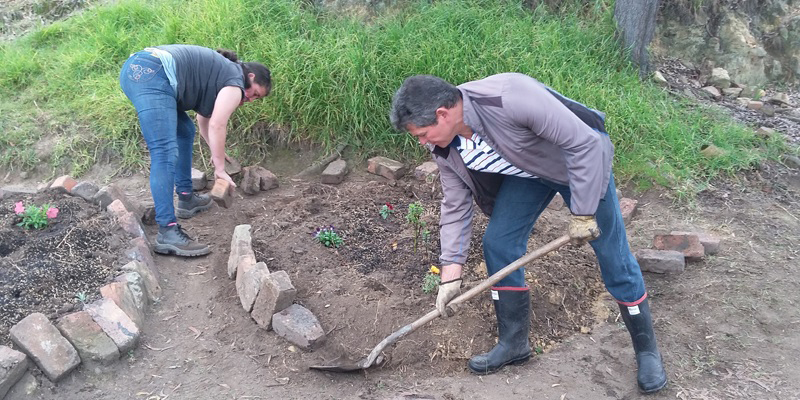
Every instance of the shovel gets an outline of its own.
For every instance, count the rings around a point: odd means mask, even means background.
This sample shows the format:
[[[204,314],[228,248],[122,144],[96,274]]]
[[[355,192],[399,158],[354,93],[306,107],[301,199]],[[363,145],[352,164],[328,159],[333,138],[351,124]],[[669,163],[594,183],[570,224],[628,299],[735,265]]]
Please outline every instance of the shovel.
[[[367,357],[357,362],[345,362],[338,365],[318,365],[308,367],[311,369],[335,372],[351,372],[366,369],[374,365],[380,364],[383,359],[381,355],[384,349],[429,322],[440,316],[438,309],[434,309],[422,317],[396,331],[381,341],[370,353]],[[553,251],[568,243],[570,239],[568,235],[564,235],[525,255],[513,262],[474,287],[452,300],[447,306],[454,306],[465,302],[484,290],[489,288],[520,267]]]

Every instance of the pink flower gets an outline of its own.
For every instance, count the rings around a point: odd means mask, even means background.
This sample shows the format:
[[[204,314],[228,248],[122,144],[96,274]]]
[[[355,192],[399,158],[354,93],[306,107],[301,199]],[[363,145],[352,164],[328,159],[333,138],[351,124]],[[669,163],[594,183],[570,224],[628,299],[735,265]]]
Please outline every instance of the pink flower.
[[[15,208],[14,210],[17,215],[24,213],[25,209],[23,205],[23,202],[20,201],[15,204]]]
[[[58,208],[54,207],[50,207],[46,212],[46,216],[51,219],[56,218],[59,212]]]

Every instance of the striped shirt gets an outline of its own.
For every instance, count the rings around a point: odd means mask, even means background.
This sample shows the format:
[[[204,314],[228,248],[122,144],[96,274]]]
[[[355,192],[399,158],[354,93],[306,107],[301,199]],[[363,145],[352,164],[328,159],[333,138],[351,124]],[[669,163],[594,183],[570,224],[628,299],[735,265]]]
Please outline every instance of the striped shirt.
[[[467,139],[458,135],[460,142],[456,147],[467,168],[476,171],[530,178],[534,177],[509,163],[498,154],[484,141],[480,137],[478,134],[473,132],[472,139]]]

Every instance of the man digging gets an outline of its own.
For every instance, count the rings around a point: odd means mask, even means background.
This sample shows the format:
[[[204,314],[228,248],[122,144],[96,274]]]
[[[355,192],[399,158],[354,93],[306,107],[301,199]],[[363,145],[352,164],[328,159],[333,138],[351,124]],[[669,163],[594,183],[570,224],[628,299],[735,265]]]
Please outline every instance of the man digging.
[[[484,257],[489,275],[493,274],[523,255],[536,220],[556,193],[560,193],[572,213],[568,234],[573,244],[589,243],[596,254],[606,288],[618,303],[624,322],[631,335],[638,366],[638,384],[641,391],[651,393],[664,388],[667,380],[654,334],[644,281],[638,264],[630,251],[618,202],[612,170],[613,146],[605,129],[604,114],[565,97],[523,73],[504,73],[455,86],[435,76],[419,75],[407,78],[394,96],[390,117],[395,129],[408,132],[430,150],[439,168],[443,195],[440,220],[442,279],[435,304],[444,318],[448,316],[447,304],[460,292],[462,268],[467,258],[472,230],[473,200],[490,219],[483,238]],[[528,338],[530,321],[530,293],[525,281],[524,269],[520,268],[499,282],[491,291],[498,323],[499,341],[489,352],[471,357],[468,368],[475,374],[492,374],[507,365],[525,363],[532,356]]]

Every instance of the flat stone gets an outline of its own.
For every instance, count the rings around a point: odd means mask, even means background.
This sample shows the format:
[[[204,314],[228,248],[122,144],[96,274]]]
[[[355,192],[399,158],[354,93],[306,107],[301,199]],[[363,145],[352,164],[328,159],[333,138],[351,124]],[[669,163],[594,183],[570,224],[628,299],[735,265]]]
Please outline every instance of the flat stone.
[[[228,181],[221,179],[216,179],[213,187],[211,190],[210,195],[215,202],[220,206],[224,208],[228,208],[232,205],[233,201],[233,189]]]
[[[227,267],[228,277],[233,280],[236,276],[239,264],[243,262],[252,264],[256,264],[255,255],[251,246],[251,237],[250,233],[251,225],[244,224],[235,226],[231,242],[231,247]],[[245,260],[240,260],[243,256]]]
[[[228,156],[225,162],[225,171],[228,175],[232,177],[240,173],[242,170],[241,164],[237,160],[233,158]]]
[[[762,126],[758,129],[755,131],[756,136],[761,137],[767,139],[775,135],[776,131],[772,128]]]
[[[338,184],[342,182],[345,178],[349,171],[345,160],[339,159],[329,164],[324,170],[321,175],[321,182],[325,184]]]
[[[109,365],[119,358],[120,354],[116,344],[91,317],[89,313],[85,311],[80,311],[75,313],[66,315],[58,320],[57,327],[64,336],[77,350],[83,363],[85,368],[95,369],[100,366],[104,366]]]
[[[422,181],[431,182],[436,179],[439,173],[438,165],[432,161],[427,161],[416,167],[414,171],[414,175],[416,179]]]
[[[712,86],[707,86],[702,88],[701,87],[701,91],[706,94],[710,97],[716,100],[719,100],[722,96],[721,92],[716,87]]]
[[[557,211],[562,209],[565,207],[565,203],[560,193],[556,193],[556,194],[547,206],[548,209],[555,210]]]
[[[687,260],[692,261],[700,261],[704,256],[704,248],[700,242],[699,237],[695,234],[683,234],[679,235],[655,235],[653,242],[653,248],[660,250],[670,250],[679,251],[683,253]]]
[[[144,293],[147,300],[146,304],[151,304],[156,302],[160,299],[162,292],[157,276],[143,263],[137,260],[133,260],[121,267],[122,272],[123,271],[137,274],[144,285]]]
[[[711,75],[707,82],[708,85],[712,85],[723,89],[731,87],[731,80],[728,71],[723,68],[716,67],[712,69]]]
[[[113,282],[100,287],[100,292],[103,298],[110,299],[133,321],[137,328],[141,331],[144,319],[144,309],[138,306],[144,304],[141,298],[137,301],[127,282]]]
[[[105,209],[115,200],[120,200],[123,204],[125,209],[133,213],[140,220],[144,213],[143,207],[136,202],[130,199],[120,188],[113,184],[112,184],[100,189],[94,196],[92,201],[103,209]]]
[[[110,299],[104,298],[89,304],[85,305],[84,310],[88,312],[92,318],[115,343],[122,354],[133,348],[136,344],[140,334],[139,330],[131,318]]]
[[[641,270],[645,272],[677,274],[684,272],[686,262],[683,253],[679,251],[666,250],[641,249],[635,252],[635,256],[640,266]]]
[[[192,167],[191,172],[192,189],[196,191],[205,189],[207,184],[207,180],[206,173]]]
[[[62,378],[78,366],[81,361],[77,351],[70,343],[48,319],[43,313],[32,313],[11,328],[10,335],[13,342],[32,359],[51,381],[55,382]]]
[[[402,177],[406,172],[406,167],[400,162],[384,157],[375,157],[368,160],[368,164],[367,168],[370,173],[382,176],[391,180],[396,180]]]
[[[721,243],[721,239],[712,235],[700,232],[673,231],[669,233],[672,235],[696,235],[704,249],[704,254],[709,255],[713,255],[718,253],[720,249]]]
[[[621,198],[619,201],[620,210],[625,224],[627,225],[633,217],[637,209],[638,201],[634,199],[628,198]]]
[[[38,380],[33,375],[30,371],[26,371],[21,378],[8,392],[6,399],[14,399],[27,398],[34,395],[40,387]]]
[[[88,202],[91,202],[93,198],[97,193],[99,191],[99,187],[95,184],[87,181],[83,181],[78,183],[71,189],[70,193],[74,196],[79,197],[83,199]]]
[[[277,313],[289,307],[295,300],[297,291],[293,285],[287,271],[276,271],[270,275],[260,290],[256,298],[251,314],[252,318],[262,327],[268,330],[272,329],[272,316]]]
[[[2,399],[8,392],[24,375],[28,368],[28,358],[24,353],[14,350],[9,347],[0,345],[0,399]]]
[[[134,215],[134,213],[127,210],[122,202],[118,199],[112,202],[107,208],[107,211],[113,215],[117,222],[120,228],[134,238],[145,238],[144,228],[141,223],[141,220]]]
[[[293,304],[282,311],[273,315],[272,320],[272,327],[277,334],[294,344],[304,349],[312,349],[325,341],[325,333],[316,317],[306,308],[297,304]]]
[[[73,188],[77,183],[73,178],[68,175],[64,175],[57,178],[53,181],[49,187],[49,190],[58,192],[63,193],[70,193]]]
[[[265,263],[259,262],[248,267],[241,265],[237,272],[236,281],[236,288],[242,305],[245,311],[250,312],[252,309],[256,298],[264,284],[269,278],[270,273]]]

